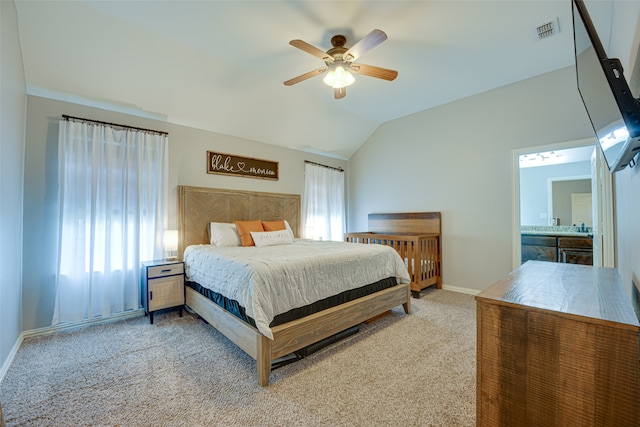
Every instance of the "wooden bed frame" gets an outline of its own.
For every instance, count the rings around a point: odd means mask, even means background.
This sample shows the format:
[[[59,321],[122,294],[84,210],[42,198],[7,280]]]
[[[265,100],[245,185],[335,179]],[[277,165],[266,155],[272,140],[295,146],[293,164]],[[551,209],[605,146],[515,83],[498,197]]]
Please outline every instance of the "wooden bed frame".
[[[261,334],[256,328],[246,323],[209,300],[189,287],[186,287],[186,304],[205,320],[256,360],[258,381],[261,386],[267,386],[273,360],[315,343],[376,316],[402,304],[406,313],[410,313],[410,289],[408,284],[401,284],[284,324],[271,328],[274,339],[269,339]],[[185,249],[188,245],[209,243],[208,222],[228,222],[259,219],[266,221],[284,219],[288,221],[295,235],[299,235],[300,195],[254,192],[183,186],[178,186],[178,208],[179,256],[181,260]]]
[[[415,297],[419,297],[420,292],[425,288],[435,285],[440,290],[442,286],[441,273],[441,217],[440,212],[417,212],[413,213],[373,213],[368,215],[368,224],[369,232],[345,233],[345,241],[354,243],[375,244],[381,244],[393,247],[404,261],[411,277],[411,291]]]

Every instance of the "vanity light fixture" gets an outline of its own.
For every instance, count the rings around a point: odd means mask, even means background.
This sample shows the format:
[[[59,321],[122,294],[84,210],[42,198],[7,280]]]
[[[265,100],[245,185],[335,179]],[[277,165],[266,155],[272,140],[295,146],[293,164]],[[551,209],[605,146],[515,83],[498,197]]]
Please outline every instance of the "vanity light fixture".
[[[557,158],[561,157],[562,155],[552,151],[550,152],[543,152],[527,154],[522,155],[519,160],[520,162],[529,161],[536,161],[543,162],[548,159]]]
[[[548,166],[558,164],[562,162],[562,157],[564,156],[560,152],[556,153],[555,151],[551,151],[547,152],[543,152],[533,153],[524,154],[519,156],[519,161],[520,167],[526,168],[529,167],[544,166]]]

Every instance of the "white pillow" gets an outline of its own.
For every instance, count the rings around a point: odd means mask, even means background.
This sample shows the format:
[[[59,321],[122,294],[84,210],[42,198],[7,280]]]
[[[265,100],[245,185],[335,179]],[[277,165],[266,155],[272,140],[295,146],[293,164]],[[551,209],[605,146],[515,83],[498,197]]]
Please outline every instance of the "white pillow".
[[[293,243],[292,233],[288,230],[276,230],[278,231],[262,232],[250,232],[255,244],[255,246],[260,247],[289,244]]]
[[[294,239],[295,237],[293,232],[287,220],[284,220],[285,225],[286,229],[290,232],[291,238]]]
[[[221,223],[213,222],[209,224],[210,240],[211,244],[220,247],[242,246],[241,241],[235,224],[231,223]]]

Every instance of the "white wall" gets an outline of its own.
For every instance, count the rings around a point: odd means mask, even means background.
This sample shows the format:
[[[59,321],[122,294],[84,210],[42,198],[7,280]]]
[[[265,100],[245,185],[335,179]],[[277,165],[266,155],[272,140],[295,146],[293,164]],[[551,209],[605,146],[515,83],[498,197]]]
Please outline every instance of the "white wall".
[[[24,197],[24,258],[30,260],[23,267],[23,307],[24,331],[50,326],[55,296],[54,284],[56,268],[58,202],[57,197],[57,155],[58,123],[63,114],[169,132],[169,170],[170,208],[168,224],[169,228],[175,228],[177,185],[185,185],[283,193],[302,194],[304,186],[304,159],[346,169],[348,162],[234,137],[125,114],[33,96],[29,96],[27,102],[27,118]],[[279,181],[206,174],[206,154],[207,150],[265,159],[279,162]]]
[[[12,353],[16,349],[22,329],[21,312],[22,219],[24,132],[26,98],[25,93],[25,81],[18,35],[15,5],[13,1],[0,1],[0,8],[0,379],[2,379]]]
[[[640,223],[638,219],[640,215],[640,165],[630,169],[628,168],[615,174],[615,185],[616,201],[615,206],[616,228],[616,243],[617,267],[620,272],[625,286],[631,290],[632,279],[640,290]]]
[[[362,231],[367,229],[367,214],[374,212],[442,211],[443,285],[482,290],[512,270],[512,150],[591,137],[593,132],[576,88],[574,68],[567,68],[383,124],[349,161],[350,189],[349,231]]]
[[[617,267],[621,274],[625,286],[630,289],[633,280],[640,289],[640,223],[637,219],[640,215],[640,165],[633,168],[628,168],[614,175],[615,195],[616,245]],[[640,1],[616,1],[614,9],[614,23],[611,48],[607,56],[619,57],[623,64],[626,78],[628,79],[631,91],[636,98],[640,97]],[[640,157],[636,157],[636,161],[640,162]]]

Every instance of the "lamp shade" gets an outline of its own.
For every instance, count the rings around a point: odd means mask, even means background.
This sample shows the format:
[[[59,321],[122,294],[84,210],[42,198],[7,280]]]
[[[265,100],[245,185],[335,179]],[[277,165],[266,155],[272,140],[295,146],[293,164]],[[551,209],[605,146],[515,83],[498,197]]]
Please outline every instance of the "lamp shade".
[[[164,230],[163,241],[164,250],[168,252],[178,251],[178,230]]]

